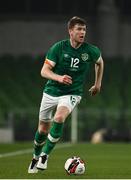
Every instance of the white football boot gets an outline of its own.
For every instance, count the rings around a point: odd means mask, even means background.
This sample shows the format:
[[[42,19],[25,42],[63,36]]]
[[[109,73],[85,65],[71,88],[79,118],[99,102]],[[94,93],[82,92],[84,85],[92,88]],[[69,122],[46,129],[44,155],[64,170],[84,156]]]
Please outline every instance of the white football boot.
[[[44,154],[45,155],[41,155],[39,158],[37,165],[36,164],[37,169],[43,170],[47,169],[48,155]]]
[[[38,162],[39,161],[33,158],[30,164],[28,169],[28,173],[37,173],[38,171],[37,167],[36,166]]]

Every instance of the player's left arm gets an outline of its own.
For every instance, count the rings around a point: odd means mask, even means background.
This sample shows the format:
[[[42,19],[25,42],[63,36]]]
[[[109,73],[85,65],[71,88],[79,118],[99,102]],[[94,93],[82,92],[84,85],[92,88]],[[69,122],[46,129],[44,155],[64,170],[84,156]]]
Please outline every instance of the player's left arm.
[[[95,83],[94,84],[89,90],[92,96],[93,96],[100,92],[102,79],[103,76],[104,64],[102,57],[100,56],[98,60],[96,61],[95,66]]]

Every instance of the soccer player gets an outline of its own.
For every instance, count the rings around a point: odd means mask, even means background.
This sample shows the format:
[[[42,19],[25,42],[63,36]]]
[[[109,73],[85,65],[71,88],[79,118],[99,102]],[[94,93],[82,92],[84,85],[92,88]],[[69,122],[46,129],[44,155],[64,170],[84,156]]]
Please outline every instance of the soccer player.
[[[79,17],[75,16],[69,20],[68,25],[69,39],[60,41],[56,43],[50,48],[48,52],[43,66],[41,70],[41,76],[48,79],[48,80],[45,86],[40,108],[38,129],[35,135],[34,142],[34,149],[33,158],[30,164],[28,169],[28,173],[37,173],[39,168],[41,170],[47,169],[47,163],[49,155],[61,137],[65,120],[72,111],[77,104],[80,103],[82,97],[83,91],[84,78],[86,74],[89,69],[91,64],[94,64],[95,72],[95,81],[93,85],[89,90],[92,96],[100,92],[103,73],[103,61],[100,50],[95,46],[85,42],[86,28],[86,21]],[[55,109],[54,117],[52,119],[52,113]]]

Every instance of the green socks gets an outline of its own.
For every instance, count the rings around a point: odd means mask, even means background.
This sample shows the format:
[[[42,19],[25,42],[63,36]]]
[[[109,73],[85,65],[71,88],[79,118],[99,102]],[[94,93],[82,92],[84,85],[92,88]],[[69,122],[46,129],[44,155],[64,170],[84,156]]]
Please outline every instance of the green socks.
[[[45,143],[45,141],[47,137],[47,135],[43,133],[41,134],[37,131],[35,135],[34,144],[34,158],[36,158],[36,160],[39,156],[41,152],[42,148]]]
[[[62,134],[63,130],[63,123],[59,123],[54,121],[52,124],[52,126],[50,130],[50,133],[48,135],[48,139],[47,137],[46,143],[43,148],[42,151],[46,154],[48,155],[52,150],[57,142],[58,142]]]
[[[52,124],[52,126],[48,135],[48,138],[47,135],[43,133],[41,134],[37,131],[35,135],[34,144],[34,158],[37,159],[38,159],[41,153],[42,152],[48,155],[51,152],[55,145],[59,140],[62,134],[63,130],[63,125],[65,124],[61,123],[58,123],[54,121]],[[44,148],[43,146],[44,144]]]

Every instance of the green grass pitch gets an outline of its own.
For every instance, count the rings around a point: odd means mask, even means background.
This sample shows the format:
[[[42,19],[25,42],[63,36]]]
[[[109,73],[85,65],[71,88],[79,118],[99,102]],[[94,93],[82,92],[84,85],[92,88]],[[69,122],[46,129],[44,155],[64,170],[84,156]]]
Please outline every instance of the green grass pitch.
[[[126,144],[122,143],[110,143],[96,144],[96,145],[88,143],[70,144],[58,144],[50,156],[48,164],[48,169],[44,171],[40,171],[36,174],[28,174],[27,172],[28,166],[32,157],[31,152],[26,152],[32,147],[32,143],[16,143],[12,144],[0,144],[0,179],[131,179],[131,143]],[[67,175],[64,169],[64,164],[66,159],[74,155],[79,156],[84,160],[86,165],[86,169],[85,174],[79,176],[73,175]],[[15,154],[9,154],[13,152]]]

